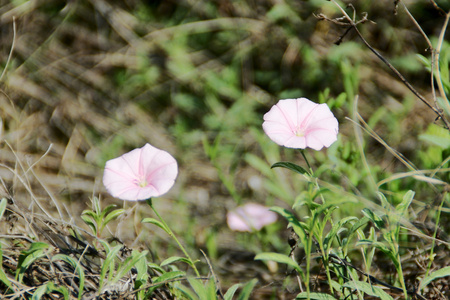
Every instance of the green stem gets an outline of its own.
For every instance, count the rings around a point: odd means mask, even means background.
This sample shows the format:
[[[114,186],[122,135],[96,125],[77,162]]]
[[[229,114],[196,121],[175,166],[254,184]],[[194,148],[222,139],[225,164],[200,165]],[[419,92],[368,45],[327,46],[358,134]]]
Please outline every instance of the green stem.
[[[307,160],[306,156],[304,152],[304,149],[300,149],[300,152],[304,159],[308,167],[310,172],[310,176],[313,176],[314,173],[312,169],[310,164],[309,163],[308,158]]]
[[[447,195],[446,191],[442,197],[442,201],[438,211],[437,214],[435,229],[433,236],[431,248],[429,256],[429,261],[425,276],[425,278],[428,276],[429,272],[431,269],[434,259],[434,251],[436,239],[437,231],[439,227],[441,213],[444,202]]]
[[[166,230],[166,231],[169,235],[171,237],[175,240],[181,250],[189,261],[195,272],[197,277],[201,277],[196,267],[194,262],[189,255],[170,228],[154,207],[151,198],[146,201],[155,213],[158,218],[164,226]]]

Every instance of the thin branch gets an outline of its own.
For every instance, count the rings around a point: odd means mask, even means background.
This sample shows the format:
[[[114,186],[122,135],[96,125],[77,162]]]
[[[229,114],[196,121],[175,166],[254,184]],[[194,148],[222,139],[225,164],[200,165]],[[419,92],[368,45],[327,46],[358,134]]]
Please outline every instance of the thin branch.
[[[420,94],[406,79],[393,65],[371,46],[365,39],[359,30],[358,31],[357,25],[361,23],[361,21],[355,22],[335,0],[329,0],[334,4],[335,4],[345,17],[348,23],[346,26],[351,26],[369,50],[373,52],[380,60],[388,66],[391,70],[407,87],[414,95],[422,101],[425,105],[436,113],[437,119],[441,119],[444,123],[446,128],[450,130],[450,124],[443,114],[441,110],[435,107],[428,102],[425,97]],[[336,23],[322,14],[321,14],[319,18]],[[367,21],[367,17],[365,15],[362,21]]]

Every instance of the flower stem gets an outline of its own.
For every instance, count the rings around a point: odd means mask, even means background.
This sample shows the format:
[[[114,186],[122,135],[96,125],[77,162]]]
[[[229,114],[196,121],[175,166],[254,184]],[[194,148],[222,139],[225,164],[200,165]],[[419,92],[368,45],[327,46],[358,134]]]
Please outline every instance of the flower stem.
[[[155,213],[158,218],[164,226],[165,227],[165,231],[169,234],[169,236],[173,238],[185,256],[190,262],[190,264],[193,268],[195,272],[197,277],[200,277],[200,275],[197,268],[196,267],[194,262],[189,255],[185,249],[172,231],[167,224],[154,207],[152,202],[151,198],[146,201]]]
[[[311,176],[313,176],[314,173],[312,169],[310,164],[309,163],[308,159],[307,159],[303,149],[300,149],[300,152],[304,159],[309,169],[310,175]]]

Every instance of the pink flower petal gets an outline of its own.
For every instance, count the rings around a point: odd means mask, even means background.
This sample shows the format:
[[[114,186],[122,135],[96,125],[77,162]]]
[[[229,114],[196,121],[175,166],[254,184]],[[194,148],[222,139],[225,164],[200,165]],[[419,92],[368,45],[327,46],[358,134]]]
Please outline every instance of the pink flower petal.
[[[227,223],[230,229],[234,231],[238,231],[245,232],[243,231],[251,232],[257,230],[257,231],[261,230],[265,226],[274,223],[277,219],[277,214],[271,211],[266,207],[262,205],[254,203],[249,203],[245,205],[237,208],[233,211],[227,212]]]
[[[113,196],[123,200],[135,201],[148,199],[152,197],[157,197],[168,192],[173,185],[177,176],[178,172],[177,162],[170,154],[165,151],[158,149],[147,143],[144,147],[135,149],[117,158],[107,161],[103,178],[103,182],[108,192]]]
[[[324,146],[328,147],[337,140],[338,126],[338,122],[326,104],[317,104],[305,98],[300,98],[296,99],[289,99],[281,100],[275,105],[264,116],[263,129],[270,139],[281,146],[304,149],[307,147],[317,150],[321,150]]]

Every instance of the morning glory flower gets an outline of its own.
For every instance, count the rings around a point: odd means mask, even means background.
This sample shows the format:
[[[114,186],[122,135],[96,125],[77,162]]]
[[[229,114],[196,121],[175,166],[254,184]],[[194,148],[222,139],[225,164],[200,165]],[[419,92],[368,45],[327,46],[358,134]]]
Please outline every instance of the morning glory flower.
[[[304,149],[308,147],[316,150],[320,150],[324,147],[328,147],[337,140],[338,128],[338,122],[326,104],[318,104],[313,102],[306,98],[300,98],[296,99],[287,99],[281,100],[275,105],[264,116],[263,129],[270,139],[279,145],[290,148]]]
[[[249,203],[239,207],[234,210],[227,213],[227,223],[229,228],[234,231],[249,232],[257,231],[261,230],[265,226],[274,223],[277,219],[277,214],[271,211],[266,207],[262,205],[255,203]]]
[[[176,160],[167,152],[156,148],[147,143],[145,146],[133,150],[119,157],[106,162],[103,179],[103,183],[107,190],[112,196],[123,200],[134,201],[143,200],[163,195],[173,186],[178,173],[178,168]]]

